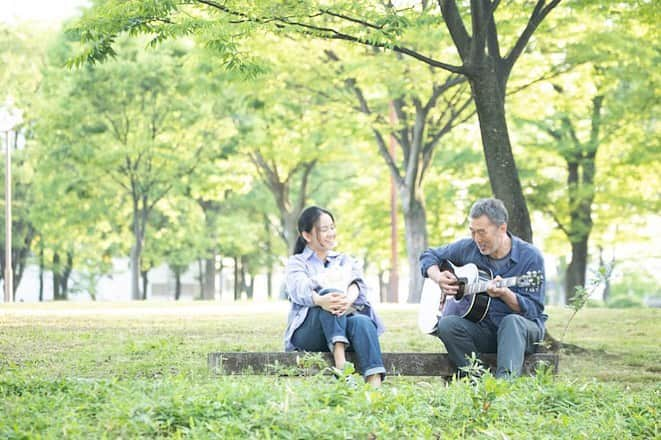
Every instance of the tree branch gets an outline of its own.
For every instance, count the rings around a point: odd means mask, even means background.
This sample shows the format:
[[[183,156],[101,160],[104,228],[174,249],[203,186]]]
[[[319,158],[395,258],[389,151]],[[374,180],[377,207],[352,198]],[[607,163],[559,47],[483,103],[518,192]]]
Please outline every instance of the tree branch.
[[[483,0],[471,0],[471,15],[472,35],[469,56],[469,65],[473,66],[477,65],[484,56],[486,41],[486,37],[488,28],[487,24],[487,20],[490,20],[491,15],[486,15],[489,13],[485,13]]]
[[[568,230],[560,220],[557,216],[555,212],[547,208],[548,209],[544,209],[545,212],[552,217],[559,229],[568,236],[569,238],[570,234]]]
[[[394,178],[399,182],[403,184],[399,169],[393,159],[389,152],[382,134],[379,130],[373,127],[372,130],[376,140],[379,152],[384,159]],[[353,77],[345,81],[345,83],[355,94],[360,106],[360,111],[367,115],[371,114],[368,104],[360,88],[356,86],[356,81]]]
[[[291,21],[287,19],[279,19],[280,22],[286,25],[302,28],[312,32],[302,32],[307,35],[329,39],[341,40],[353,42],[367,46],[388,49],[408,56],[423,62],[433,67],[440,68],[454,73],[461,74],[465,74],[465,69],[462,67],[444,63],[424,55],[411,49],[393,44],[384,43],[375,41],[370,41],[366,39],[343,33],[332,28],[323,27],[304,23]],[[325,34],[320,36],[318,32]]]
[[[491,56],[500,63],[502,60],[500,52],[500,48],[498,38],[498,34],[496,24],[494,18],[494,13],[500,2],[499,0],[495,0],[492,6],[490,14],[488,19],[487,34],[486,38],[488,51]]]
[[[510,52],[505,59],[504,70],[505,68],[505,78],[508,77],[514,64],[520,56],[531,37],[537,28],[548,14],[559,4],[561,0],[552,0],[547,6],[545,0],[537,0],[537,3],[533,11],[525,28]]]
[[[471,37],[469,36],[454,0],[438,0],[442,15],[452,39],[463,62],[466,63],[470,53]],[[463,72],[454,72],[457,73],[465,73]]]
[[[382,31],[384,27],[383,25],[376,25],[363,20],[358,19],[341,14],[333,12],[329,10],[325,9],[320,9],[321,12],[327,15],[347,21],[358,24],[362,26],[370,28],[376,30]]]
[[[370,41],[364,38],[346,34],[335,29],[291,20],[289,17],[271,17],[267,18],[251,17],[244,13],[233,10],[217,2],[209,0],[197,0],[198,2],[233,16],[241,17],[244,21],[253,22],[259,24],[264,24],[270,21],[278,22],[280,26],[289,26],[303,29],[308,32],[301,32],[305,34],[328,39],[333,39],[349,41],[368,46],[389,49],[411,57],[423,62],[431,66],[447,70],[454,73],[463,74],[464,70],[462,67],[444,63],[421,54],[411,49],[392,44]],[[369,28],[381,30],[379,26],[357,19],[325,10],[320,10],[320,14],[327,14],[353,23],[357,23]],[[311,18],[319,15],[319,14],[311,16]]]
[[[297,211],[301,212],[306,202],[307,196],[307,187],[310,175],[317,162],[317,159],[312,160],[303,164],[303,174],[301,178],[301,186],[297,203],[296,204]]]

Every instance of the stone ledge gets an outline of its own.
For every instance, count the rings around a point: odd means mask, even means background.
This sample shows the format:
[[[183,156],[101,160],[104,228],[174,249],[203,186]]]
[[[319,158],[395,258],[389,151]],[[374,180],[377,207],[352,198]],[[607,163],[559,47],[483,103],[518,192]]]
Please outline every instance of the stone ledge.
[[[262,375],[266,374],[285,375],[309,375],[317,373],[327,366],[332,366],[332,353],[326,352],[307,353],[303,352],[218,352],[208,354],[208,366],[210,371],[215,374],[249,374]],[[382,353],[384,363],[389,375],[416,376],[438,376],[449,377],[453,375],[454,370],[446,353],[392,353]],[[555,375],[558,370],[559,356],[555,353],[537,353],[526,356],[523,368],[523,374],[532,375],[541,364],[549,366]],[[490,369],[495,370],[496,354],[484,354],[480,358]],[[359,367],[354,352],[347,352],[347,359]]]

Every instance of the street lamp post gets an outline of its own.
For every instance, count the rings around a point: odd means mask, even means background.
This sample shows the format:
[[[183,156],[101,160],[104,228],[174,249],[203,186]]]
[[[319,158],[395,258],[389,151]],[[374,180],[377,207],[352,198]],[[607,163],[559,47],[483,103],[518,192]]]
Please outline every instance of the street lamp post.
[[[6,145],[6,159],[5,182],[5,252],[4,293],[4,302],[8,303],[12,302],[13,296],[13,288],[12,251],[12,235],[11,188],[11,154],[10,131],[5,131]]]
[[[22,120],[21,112],[14,108],[12,97],[8,97],[0,111],[0,131],[4,131],[5,135],[6,152],[5,187],[5,260],[4,283],[4,303],[10,303],[13,299],[13,281],[12,258],[12,216],[11,207],[12,203],[11,190],[11,148],[10,135],[13,131],[14,127]]]

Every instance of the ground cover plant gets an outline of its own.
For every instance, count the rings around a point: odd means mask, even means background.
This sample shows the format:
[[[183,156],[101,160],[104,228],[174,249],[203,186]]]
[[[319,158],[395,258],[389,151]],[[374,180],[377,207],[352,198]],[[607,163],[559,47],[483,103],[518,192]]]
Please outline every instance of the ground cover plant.
[[[504,438],[658,438],[661,367],[659,309],[584,309],[572,320],[564,341],[577,346],[561,354],[559,376],[543,373],[509,383],[486,376],[480,380],[446,383],[438,378],[389,377],[380,392],[362,386],[354,389],[323,375],[301,378],[269,376],[213,376],[207,371],[206,356],[211,351],[279,351],[287,309],[284,303],[226,305],[215,303],[176,303],[72,304],[65,303],[4,305],[0,310],[0,438]],[[382,339],[383,351],[440,351],[443,346],[434,338],[420,336],[415,326],[415,306],[381,306],[380,311],[389,329]],[[570,309],[550,307],[550,333],[560,334],[570,314]]]

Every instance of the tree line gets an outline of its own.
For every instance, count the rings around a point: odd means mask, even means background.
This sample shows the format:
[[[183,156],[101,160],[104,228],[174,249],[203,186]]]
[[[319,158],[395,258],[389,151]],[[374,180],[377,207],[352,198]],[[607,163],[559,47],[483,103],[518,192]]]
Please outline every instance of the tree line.
[[[4,30],[4,56],[16,67],[4,74],[27,118],[18,129],[26,147],[17,151],[14,259],[17,279],[30,257],[53,275],[55,293],[66,292],[72,269],[89,275],[90,284],[110,270],[113,257],[130,255],[132,299],[145,298],[149,269],[166,262],[177,277],[195,261],[203,267],[202,297],[213,296],[217,255],[234,258],[237,278],[247,291],[256,273],[272,273],[294,246],[297,216],[303,207],[313,202],[336,209],[345,247],[381,277],[389,271],[389,181],[393,181],[405,230],[400,236],[409,268],[408,302],[417,302],[420,288],[417,258],[424,249],[460,235],[467,206],[477,197],[494,195],[504,200],[511,214],[510,230],[528,241],[533,240],[532,213],[553,224],[548,252],[571,255],[564,280],[568,297],[585,282],[591,251],[614,241],[634,240],[635,225],[620,220],[659,212],[658,135],[654,113],[658,109],[653,10],[647,5],[540,2],[426,2],[334,2],[332,9],[313,2],[280,3],[274,2],[98,2],[63,30],[44,39],[27,38],[18,27]],[[21,66],[35,70],[26,79]]]

